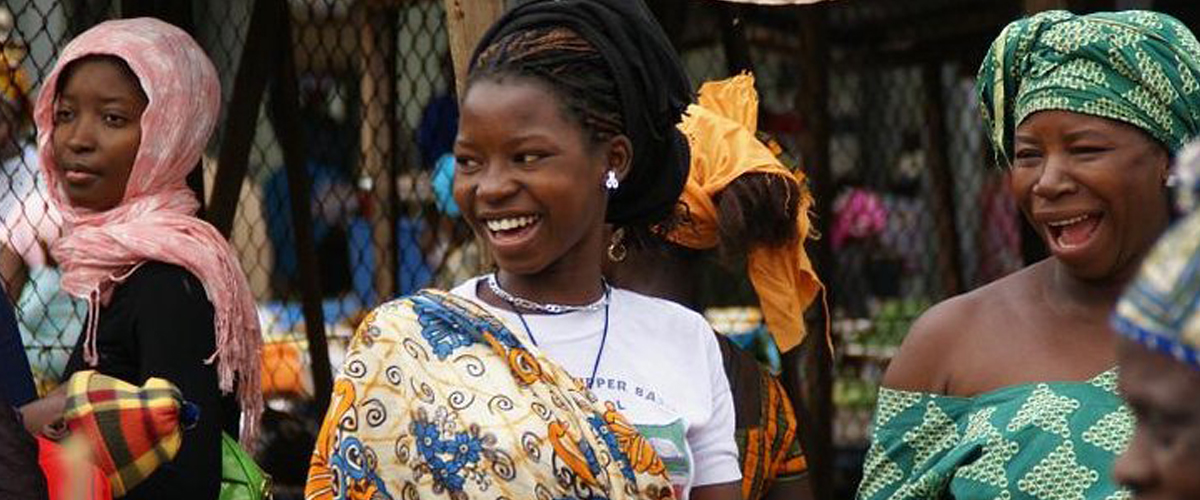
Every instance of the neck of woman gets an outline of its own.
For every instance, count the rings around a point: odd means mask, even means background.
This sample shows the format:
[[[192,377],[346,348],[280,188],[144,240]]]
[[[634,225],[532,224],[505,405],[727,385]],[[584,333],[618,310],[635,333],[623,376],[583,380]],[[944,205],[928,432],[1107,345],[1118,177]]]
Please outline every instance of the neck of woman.
[[[699,293],[701,269],[699,265],[702,252],[681,247],[666,243],[662,248],[629,251],[625,260],[609,269],[608,274],[613,283],[621,287],[641,294],[672,301],[694,310],[700,310]]]
[[[1129,265],[1110,276],[1102,279],[1085,279],[1075,276],[1063,265],[1055,259],[1051,258],[1052,263],[1050,283],[1056,295],[1064,297],[1076,306],[1092,310],[1102,310],[1107,311],[1112,309],[1139,266]]]
[[[535,274],[522,274],[509,272],[502,269],[496,272],[498,283],[502,289],[512,295],[541,304],[582,305],[591,304],[603,297],[604,289],[599,263],[594,266],[571,266],[561,269],[548,269]],[[494,306],[512,308],[511,304],[491,291],[490,287],[483,285],[477,291],[481,299]]]

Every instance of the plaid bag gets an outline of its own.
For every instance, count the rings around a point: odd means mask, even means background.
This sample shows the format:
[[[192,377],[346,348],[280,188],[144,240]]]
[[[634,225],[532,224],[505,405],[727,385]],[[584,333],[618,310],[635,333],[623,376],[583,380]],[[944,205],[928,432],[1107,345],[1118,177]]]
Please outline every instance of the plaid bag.
[[[182,440],[182,428],[190,425],[197,415],[193,406],[183,401],[180,391],[168,381],[151,377],[140,387],[90,370],[75,373],[68,381],[64,421],[74,436],[85,436],[90,444],[93,460],[109,479],[114,497],[119,497],[147,478],[163,463],[172,460],[179,450]]]

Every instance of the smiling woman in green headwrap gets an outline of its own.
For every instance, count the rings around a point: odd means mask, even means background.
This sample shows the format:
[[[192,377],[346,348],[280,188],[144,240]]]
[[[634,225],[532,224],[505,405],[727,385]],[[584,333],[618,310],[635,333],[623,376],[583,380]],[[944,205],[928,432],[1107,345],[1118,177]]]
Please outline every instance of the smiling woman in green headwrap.
[[[1013,22],[998,36],[982,64],[977,83],[982,111],[999,162],[1007,166],[1010,190],[1018,206],[1051,250],[1051,257],[986,286],[933,307],[916,322],[885,377],[859,498],[869,499],[942,498],[1123,499],[1126,494],[1109,477],[1113,460],[1129,440],[1134,420],[1116,392],[1116,341],[1108,325],[1109,313],[1155,239],[1166,228],[1170,214],[1167,189],[1170,159],[1200,128],[1200,45],[1186,27],[1170,16],[1142,11],[1078,15],[1056,10]]]

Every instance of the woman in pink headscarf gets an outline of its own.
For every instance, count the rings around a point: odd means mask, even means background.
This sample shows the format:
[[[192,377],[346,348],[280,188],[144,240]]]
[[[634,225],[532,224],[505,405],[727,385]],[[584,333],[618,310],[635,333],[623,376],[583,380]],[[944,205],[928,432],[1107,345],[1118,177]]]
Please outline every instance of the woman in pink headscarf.
[[[50,249],[63,270],[62,289],[88,301],[89,311],[83,334],[68,364],[67,375],[87,368],[137,384],[156,376],[174,383],[201,410],[198,426],[185,434],[182,448],[173,463],[166,464],[124,498],[217,498],[220,489],[221,431],[237,435],[240,410],[242,442],[252,439],[262,405],[259,389],[260,331],[248,284],[229,245],[213,227],[194,216],[200,204],[185,182],[213,131],[219,113],[220,87],[214,67],[195,41],[179,29],[151,18],[105,22],[75,38],[64,50],[38,98],[35,111],[41,164],[55,205],[64,215],[66,232]]]

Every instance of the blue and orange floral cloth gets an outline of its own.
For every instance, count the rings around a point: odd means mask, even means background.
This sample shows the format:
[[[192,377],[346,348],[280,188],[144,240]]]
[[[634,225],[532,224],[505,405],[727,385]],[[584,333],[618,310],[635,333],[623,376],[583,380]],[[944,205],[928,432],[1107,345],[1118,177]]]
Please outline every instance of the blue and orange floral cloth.
[[[307,499],[357,498],[370,499],[413,498],[587,498],[654,499],[674,497],[664,466],[648,442],[610,405],[603,405],[575,379],[543,355],[521,332],[513,331],[471,301],[441,292],[428,290],[380,306],[361,323],[334,387],[334,394],[314,451],[305,493]]]

